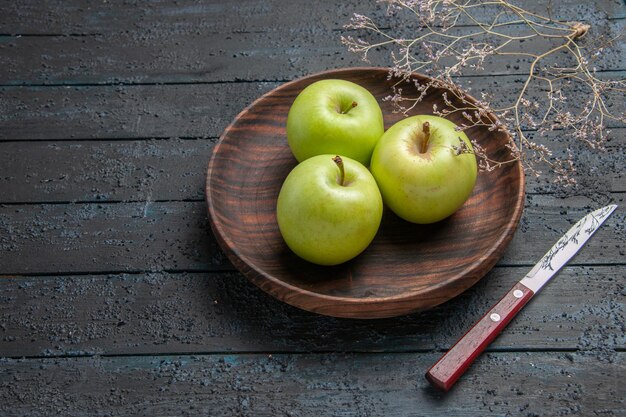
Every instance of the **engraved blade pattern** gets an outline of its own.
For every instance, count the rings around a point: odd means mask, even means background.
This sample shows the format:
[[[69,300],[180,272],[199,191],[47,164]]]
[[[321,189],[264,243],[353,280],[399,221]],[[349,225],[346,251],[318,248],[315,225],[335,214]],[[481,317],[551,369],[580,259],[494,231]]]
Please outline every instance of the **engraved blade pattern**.
[[[559,240],[520,282],[521,283],[536,293],[546,284],[553,275],[557,272],[574,256],[593,234],[612,213],[617,207],[617,205],[609,205],[588,214],[580,220],[564,235]]]

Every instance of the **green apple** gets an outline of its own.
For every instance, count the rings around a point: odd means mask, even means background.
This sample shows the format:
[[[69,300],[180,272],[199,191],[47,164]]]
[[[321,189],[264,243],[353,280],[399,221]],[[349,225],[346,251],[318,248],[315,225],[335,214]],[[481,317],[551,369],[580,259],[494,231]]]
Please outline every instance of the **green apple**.
[[[381,222],[383,207],[382,198],[372,175],[363,165],[353,159],[326,154],[312,157],[297,165],[289,174],[282,185],[277,202],[277,219],[280,231],[287,245],[295,254],[308,261],[322,265],[336,265],[352,259],[363,251],[373,241]]]
[[[369,165],[372,152],[377,142],[384,132],[383,114],[374,96],[366,89],[352,82],[336,79],[328,79],[315,82],[308,86],[297,96],[290,109],[287,120],[287,137],[289,145],[296,159],[300,162],[315,155],[328,154],[336,154],[354,159],[367,166]]]
[[[371,163],[371,171],[376,180],[386,205],[401,218],[414,223],[425,224],[439,221],[451,215],[461,207],[471,194],[477,178],[477,164],[471,143],[465,133],[456,130],[456,124],[437,116],[421,115],[407,118],[395,124],[384,133],[373,153]]]

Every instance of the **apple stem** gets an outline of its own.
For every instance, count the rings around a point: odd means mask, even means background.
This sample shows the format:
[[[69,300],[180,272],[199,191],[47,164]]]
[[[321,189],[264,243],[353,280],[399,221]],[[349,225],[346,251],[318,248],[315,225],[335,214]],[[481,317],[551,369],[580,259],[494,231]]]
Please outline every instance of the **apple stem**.
[[[355,101],[351,101],[353,102],[349,105],[349,107],[344,110],[341,111],[342,114],[346,114],[347,113],[359,104]]]
[[[424,122],[422,126],[423,134],[424,132],[424,137],[422,141],[421,140],[421,145],[420,152],[422,153],[426,153],[428,148],[428,144],[430,139],[430,126],[429,122]]]
[[[340,172],[339,181],[338,180],[339,185],[344,186],[345,180],[345,171],[343,162],[342,158],[338,155],[332,158],[335,163],[336,163],[338,167]]]

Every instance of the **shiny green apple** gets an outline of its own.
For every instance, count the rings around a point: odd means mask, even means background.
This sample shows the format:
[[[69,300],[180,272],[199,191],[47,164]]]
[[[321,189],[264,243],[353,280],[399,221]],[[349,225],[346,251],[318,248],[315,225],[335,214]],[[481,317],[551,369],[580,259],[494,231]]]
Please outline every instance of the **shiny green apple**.
[[[401,218],[414,223],[425,224],[439,221],[451,215],[458,210],[471,195],[477,176],[477,165],[470,141],[464,132],[457,131],[455,124],[446,119],[435,116],[424,115],[410,117],[397,123],[387,130],[378,143],[373,153],[371,163],[371,171],[376,180],[386,205]]]
[[[376,183],[370,172],[360,163],[349,158],[327,154],[312,157],[298,164],[289,174],[282,185],[277,202],[277,219],[280,231],[287,245],[295,254],[308,261],[322,265],[336,265],[347,261],[357,256],[370,244],[376,234],[381,222],[383,207],[382,199]]]
[[[372,152],[377,142],[384,132],[383,114],[377,101],[368,90],[350,81],[335,79],[329,79],[316,82],[306,87],[296,98],[289,111],[286,126],[288,143],[296,159],[300,162],[315,155],[326,154],[336,154],[354,159],[367,166],[369,165]]]

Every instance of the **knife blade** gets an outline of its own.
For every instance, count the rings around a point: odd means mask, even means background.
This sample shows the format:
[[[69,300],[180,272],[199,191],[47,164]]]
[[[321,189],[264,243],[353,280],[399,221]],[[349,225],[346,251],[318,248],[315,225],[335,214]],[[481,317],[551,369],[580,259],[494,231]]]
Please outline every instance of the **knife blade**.
[[[527,274],[493,307],[432,366],[426,374],[427,380],[436,387],[447,392],[487,346],[492,342],[511,320],[529,301],[582,247],[593,234],[614,211],[618,205],[609,205],[586,215],[570,228]]]

